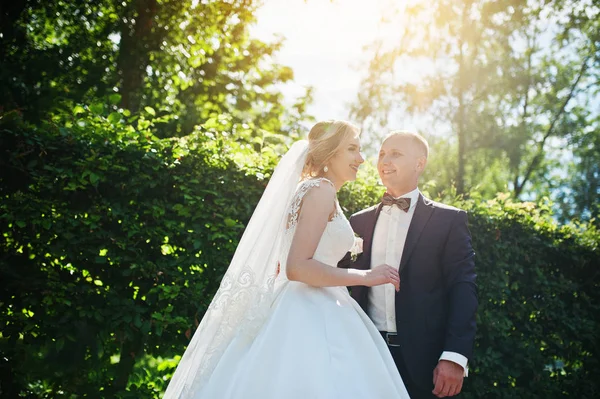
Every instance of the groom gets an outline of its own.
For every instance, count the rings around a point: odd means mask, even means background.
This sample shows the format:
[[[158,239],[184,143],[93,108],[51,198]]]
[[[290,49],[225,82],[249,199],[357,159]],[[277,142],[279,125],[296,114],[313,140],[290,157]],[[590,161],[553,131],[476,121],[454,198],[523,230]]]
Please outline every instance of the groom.
[[[397,293],[391,284],[369,288],[362,286],[352,287],[351,295],[366,312],[383,335],[408,391],[412,399],[454,396],[461,391],[463,379],[468,373],[467,363],[471,357],[476,328],[475,315],[478,304],[475,279],[474,255],[467,223],[467,215],[464,211],[429,200],[418,191],[418,180],[426,165],[429,150],[427,141],[417,133],[398,131],[392,133],[384,140],[379,153],[377,168],[382,181],[387,190],[380,204],[354,214],[350,219],[353,229],[363,240],[363,253],[351,267],[366,269],[382,264],[398,266],[400,274],[400,289]],[[350,266],[343,259],[339,267]]]

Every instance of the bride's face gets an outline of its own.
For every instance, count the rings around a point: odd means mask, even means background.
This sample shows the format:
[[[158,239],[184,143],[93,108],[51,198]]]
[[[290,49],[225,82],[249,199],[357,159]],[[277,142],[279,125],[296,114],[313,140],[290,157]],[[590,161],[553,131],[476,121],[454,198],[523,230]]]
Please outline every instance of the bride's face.
[[[355,180],[359,166],[364,162],[364,158],[362,157],[360,143],[358,133],[353,137],[348,137],[343,141],[335,154],[328,163],[329,173],[336,180],[342,183]]]

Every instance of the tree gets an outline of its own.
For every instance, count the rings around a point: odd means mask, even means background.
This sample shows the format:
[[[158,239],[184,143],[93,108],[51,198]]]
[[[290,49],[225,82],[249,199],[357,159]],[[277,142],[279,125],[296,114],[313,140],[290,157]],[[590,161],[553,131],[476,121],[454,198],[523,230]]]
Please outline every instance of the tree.
[[[118,15],[110,10],[110,1],[90,1],[70,2],[59,0],[38,1],[34,0],[17,0],[3,3],[0,12],[0,90],[3,94],[0,100],[0,107],[7,111],[18,108],[33,120],[42,119],[51,108],[58,102],[66,100],[84,102],[92,95],[100,96],[111,92],[114,81],[110,79],[115,52],[113,44],[109,38],[118,19]]]
[[[8,93],[0,103],[5,110],[20,109],[32,120],[38,120],[59,105],[68,110],[74,103],[107,104],[109,96],[119,94],[121,98],[112,109],[123,108],[135,114],[151,107],[152,111],[175,116],[158,131],[160,137],[180,136],[190,133],[196,125],[208,122],[209,127],[245,136],[262,136],[262,131],[290,134],[297,133],[300,121],[305,119],[305,105],[312,99],[309,91],[291,107],[285,107],[282,95],[276,86],[294,78],[290,68],[274,64],[270,59],[282,43],[265,43],[250,37],[248,32],[258,3],[252,0],[185,2],[177,0],[108,0],[71,2],[63,0],[36,1],[22,0],[8,5],[2,11],[0,44],[2,91]]]
[[[391,113],[400,111],[436,119],[443,130],[451,131],[439,145],[453,149],[454,155],[444,154],[444,163],[454,165],[451,177],[459,193],[466,193],[468,187],[486,186],[484,195],[489,196],[498,191],[510,190],[515,197],[532,198],[550,194],[552,189],[548,176],[557,170],[565,170],[561,158],[574,156],[572,149],[562,147],[588,131],[599,112],[584,105],[598,99],[597,93],[589,90],[598,80],[597,24],[599,7],[589,2],[556,1],[552,2],[467,0],[459,2],[440,0],[430,4],[411,4],[397,12],[405,17],[397,47],[389,48],[376,43],[374,56],[352,112],[369,130],[372,125],[386,126],[389,122]],[[431,69],[418,82],[402,80],[402,65],[416,63]],[[448,188],[447,180],[439,189]]]
[[[588,72],[590,76],[582,92],[586,96],[580,96],[578,107],[572,117],[579,119],[579,123],[584,128],[572,130],[569,136],[567,146],[572,152],[572,158],[566,162],[566,173],[556,177],[556,193],[555,197],[560,207],[560,220],[566,220],[570,218],[593,219],[595,224],[599,224],[600,205],[600,112],[597,98],[600,92],[600,20],[598,10],[598,3],[594,2],[594,7],[584,3],[569,9],[569,17],[561,26],[560,39],[570,43],[578,43],[585,37],[589,46],[584,54],[590,58]]]

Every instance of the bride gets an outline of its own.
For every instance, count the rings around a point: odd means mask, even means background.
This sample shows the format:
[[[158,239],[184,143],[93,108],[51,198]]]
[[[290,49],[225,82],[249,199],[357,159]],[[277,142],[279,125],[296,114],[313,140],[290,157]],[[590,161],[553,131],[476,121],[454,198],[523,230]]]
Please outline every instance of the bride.
[[[385,264],[367,271],[336,268],[337,263],[355,244],[354,234],[337,201],[336,192],[344,183],[355,179],[358,168],[364,161],[360,153],[359,130],[345,121],[318,122],[310,131],[308,140],[295,143],[279,163],[245,231],[219,289],[182,358],[164,396],[168,399],[229,398],[259,399],[299,398],[323,399],[340,398],[408,398],[407,392],[386,345],[377,329],[348,292],[347,286],[392,284],[399,290],[399,271]]]

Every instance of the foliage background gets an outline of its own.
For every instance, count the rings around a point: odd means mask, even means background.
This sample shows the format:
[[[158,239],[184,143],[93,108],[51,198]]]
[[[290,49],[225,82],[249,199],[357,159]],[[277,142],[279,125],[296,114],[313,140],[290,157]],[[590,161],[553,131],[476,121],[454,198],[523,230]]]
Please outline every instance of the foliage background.
[[[294,140],[305,135],[312,89],[296,98],[285,100],[280,87],[293,79],[293,70],[272,60],[283,42],[265,43],[249,35],[258,3],[252,0],[133,0],[119,1],[15,0],[0,6],[0,354],[0,396],[10,398],[159,397],[215,291],[277,160]],[[431,197],[468,210],[477,258],[480,304],[476,348],[464,398],[599,397],[599,246],[598,219],[599,178],[598,127],[598,4],[594,1],[435,0],[427,8],[407,2],[412,23],[402,25],[401,47],[387,50],[376,46],[358,97],[350,112],[372,142],[399,103],[406,112],[434,117],[446,125],[447,137],[423,131],[432,144],[433,156],[420,188]],[[338,195],[347,215],[377,202],[383,190],[372,166],[364,165],[356,182],[345,186]],[[417,85],[393,80],[399,61],[410,62],[423,58],[449,66]],[[429,30],[413,30],[430,17]]]
[[[276,160],[275,151],[267,147],[260,156],[235,142],[216,138],[209,132],[199,131],[182,139],[157,139],[149,130],[137,131],[87,112],[77,116],[84,125],[66,128],[53,124],[32,127],[14,113],[2,116],[1,124],[2,240],[0,302],[2,394],[8,397],[159,397],[184,348],[211,299]],[[468,210],[476,253],[480,301],[476,350],[464,396],[506,398],[571,396],[591,398],[598,394],[598,334],[599,233],[593,226],[559,226],[550,216],[548,203],[515,203],[505,195],[486,202],[476,196],[464,201],[449,193],[445,201]],[[339,197],[348,214],[376,202],[382,188],[372,183],[373,171],[365,170],[360,180],[345,187]]]

